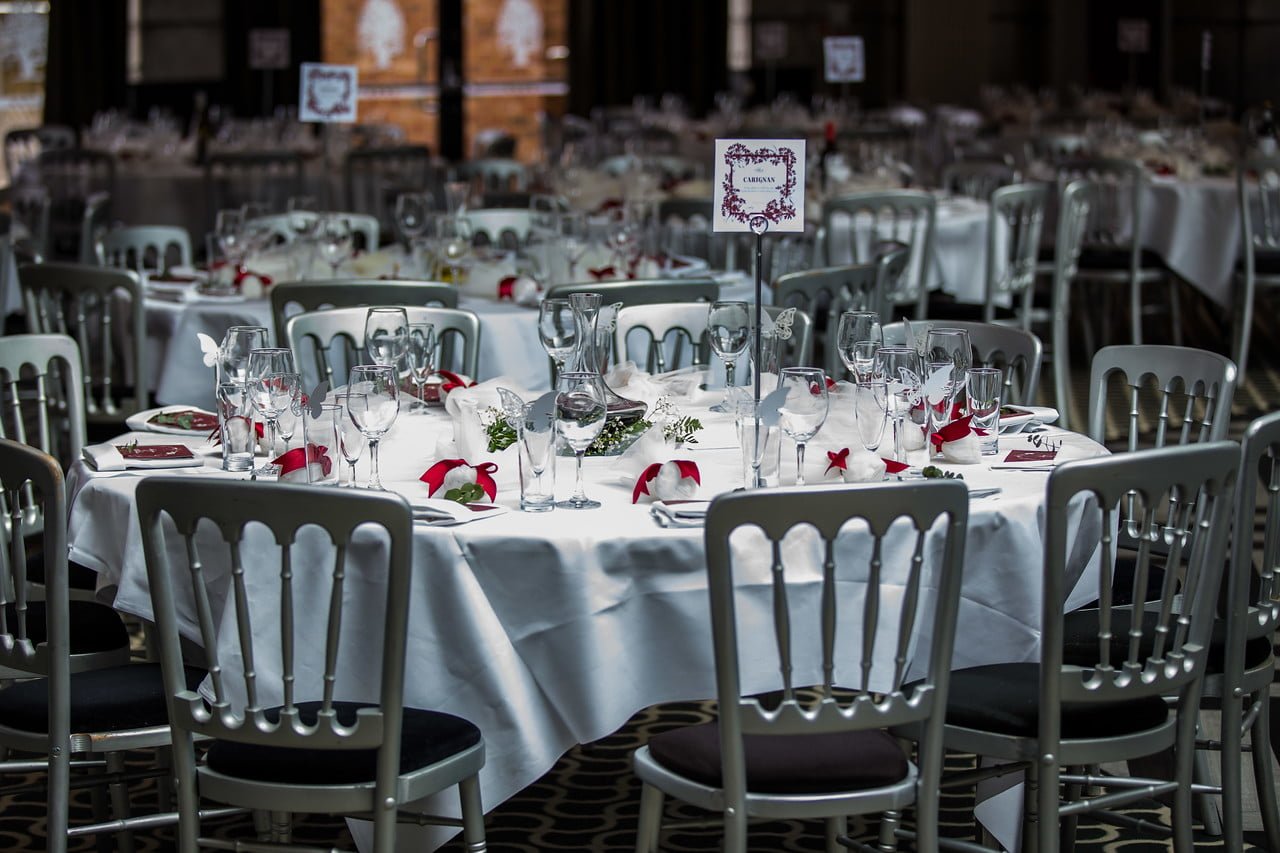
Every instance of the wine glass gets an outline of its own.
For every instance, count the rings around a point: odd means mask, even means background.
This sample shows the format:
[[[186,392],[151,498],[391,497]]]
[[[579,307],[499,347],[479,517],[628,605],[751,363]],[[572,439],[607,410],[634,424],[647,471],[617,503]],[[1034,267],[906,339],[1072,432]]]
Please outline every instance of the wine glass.
[[[422,235],[426,227],[428,214],[430,210],[430,199],[426,194],[415,192],[404,192],[397,196],[395,204],[395,218],[406,247],[410,246],[414,238]]]
[[[406,310],[402,307],[374,307],[367,310],[365,328],[365,347],[369,358],[375,365],[387,365],[397,369],[408,348],[408,322]]]
[[[786,388],[787,395],[783,405],[779,410],[780,417],[779,424],[784,434],[795,441],[797,449],[797,472],[796,485],[805,485],[803,468],[805,445],[821,428],[827,417],[829,409],[829,399],[825,374],[821,369],[806,367],[792,367],[781,370],[780,388]]]
[[[435,361],[436,338],[433,323],[413,323],[408,325],[407,350],[406,355],[411,378],[417,391],[418,401],[416,408],[423,411],[428,408],[425,402],[424,392],[425,384],[434,371]]]
[[[219,380],[233,382],[243,388],[247,380],[250,354],[253,350],[266,347],[267,339],[267,328],[260,326],[232,326],[227,329],[220,346],[218,356]]]
[[[875,452],[881,443],[887,415],[887,382],[881,377],[870,377],[865,379],[859,379],[854,386],[854,406],[856,423],[860,441],[867,451]]]
[[[566,298],[543,299],[540,307],[539,322],[539,334],[542,345],[555,365],[557,373],[563,371],[566,359],[572,354],[576,345],[577,337],[576,319],[570,303]]]
[[[341,407],[337,425],[339,449],[349,467],[350,477],[349,487],[353,488],[357,486],[356,465],[364,449],[366,442],[364,435],[356,425],[355,421],[351,416],[351,397],[363,397],[363,395],[347,393],[336,395],[336,400]]]
[[[440,247],[437,253],[438,258],[448,267],[450,274],[450,281],[455,284],[459,283],[461,274],[469,265],[472,248],[473,229],[469,220],[460,216],[450,216],[439,219],[437,227],[438,231],[437,239]]]
[[[248,386],[249,398],[255,409],[259,411],[267,422],[269,437],[269,447],[268,460],[276,453],[278,438],[280,434],[279,418],[281,414],[292,407],[299,394],[299,376],[292,372],[267,372],[251,377]],[[269,461],[253,473],[257,476],[267,476],[279,473],[279,467]]]
[[[882,347],[877,353],[878,371],[886,380],[886,408],[893,425],[894,453],[893,458],[897,461],[906,463],[902,434],[904,421],[909,415],[919,396],[919,356],[913,347]]]
[[[953,362],[956,387],[953,396],[957,398],[963,393],[968,371],[972,364],[972,350],[968,332],[960,329],[938,327],[930,329],[927,336],[926,346],[927,360],[931,363],[949,360]]]
[[[322,258],[330,265],[333,278],[337,278],[339,268],[352,252],[353,238],[350,224],[346,218],[331,214],[326,216],[320,224],[318,231],[318,244]]]
[[[244,237],[245,218],[242,209],[222,209],[216,213],[215,224],[215,239],[221,252],[232,272],[232,279],[243,264],[247,250]]]
[[[925,369],[926,380],[923,385],[922,400],[928,413],[928,432],[930,436],[938,431],[950,421],[958,390],[965,382],[964,378],[957,375],[954,362],[949,359],[929,360]],[[932,452],[932,440],[928,439],[925,447]]]
[[[590,244],[587,217],[581,213],[565,213],[559,217],[559,231],[561,246],[565,254],[568,266],[569,281],[576,281],[576,268],[588,249]]]
[[[398,373],[392,365],[361,365],[351,369],[349,386],[351,393],[348,402],[348,415],[366,439],[370,451],[371,469],[368,488],[372,490],[385,490],[380,479],[378,452],[379,444],[382,438],[395,422],[398,412]]]
[[[726,374],[727,399],[712,407],[711,411],[722,412],[733,411],[727,400],[733,395],[735,361],[746,349],[750,339],[750,315],[747,303],[739,301],[716,301],[710,307],[708,313],[708,333],[711,349],[724,361]]]
[[[846,368],[858,379],[868,374],[873,367],[867,356],[874,358],[874,351],[883,345],[883,333],[878,313],[866,311],[845,311],[841,316],[837,333],[837,347],[839,355]]]
[[[559,375],[557,383],[556,412],[556,430],[564,442],[574,451],[576,460],[575,490],[570,499],[556,503],[557,507],[569,509],[589,509],[601,507],[600,502],[586,498],[582,476],[582,460],[587,449],[603,430],[606,420],[606,405],[604,388],[600,375],[588,372],[566,372]]]
[[[292,438],[302,423],[303,412],[301,387],[295,396],[290,406],[280,412],[277,421],[280,438],[284,441],[283,452],[287,453]]]

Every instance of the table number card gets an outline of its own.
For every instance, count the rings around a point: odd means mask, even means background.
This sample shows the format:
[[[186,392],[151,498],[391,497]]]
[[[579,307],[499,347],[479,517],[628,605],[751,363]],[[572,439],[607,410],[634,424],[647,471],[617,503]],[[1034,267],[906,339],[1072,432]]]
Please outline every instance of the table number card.
[[[757,139],[717,139],[715,147],[714,181],[715,189],[713,230],[717,232],[751,232],[751,219],[761,216],[768,221],[768,232],[804,232],[805,141],[794,139],[761,140]]]
[[[865,78],[864,42],[861,36],[831,36],[823,38],[824,56],[824,80],[830,83],[850,83],[863,82]]]
[[[305,122],[340,123],[352,123],[356,121],[357,111],[357,68],[353,65],[338,65],[315,63],[302,63],[300,78],[299,119]]]

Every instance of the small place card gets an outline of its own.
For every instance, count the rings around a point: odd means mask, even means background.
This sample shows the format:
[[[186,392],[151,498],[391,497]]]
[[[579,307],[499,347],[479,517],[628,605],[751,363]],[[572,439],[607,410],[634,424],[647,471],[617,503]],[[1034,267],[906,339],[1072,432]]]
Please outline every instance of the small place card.
[[[830,36],[823,39],[824,55],[824,80],[830,83],[842,83],[863,82],[865,77],[864,46],[862,36]]]
[[[339,65],[316,63],[302,63],[300,77],[299,118],[302,122],[352,123],[357,120],[357,67],[353,65]]]
[[[761,140],[757,139],[717,139],[715,145],[714,183],[715,189],[713,231],[718,232],[752,232],[752,221],[762,217],[767,224],[767,232],[804,232],[805,141],[796,139]]]
[[[115,445],[116,449],[125,460],[189,459],[193,458],[193,454],[188,446],[180,444],[169,445],[149,444],[145,445],[135,444],[128,445]]]
[[[1054,460],[1057,454],[1056,450],[1052,451],[1040,450],[1013,450],[1008,453],[1004,460],[1005,463],[1046,462]]]

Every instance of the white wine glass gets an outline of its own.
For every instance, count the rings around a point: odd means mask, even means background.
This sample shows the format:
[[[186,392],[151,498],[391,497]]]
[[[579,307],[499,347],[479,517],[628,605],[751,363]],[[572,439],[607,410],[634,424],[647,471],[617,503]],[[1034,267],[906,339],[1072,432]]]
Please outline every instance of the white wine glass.
[[[556,298],[542,300],[539,315],[539,335],[542,345],[555,365],[557,373],[562,372],[566,361],[574,350],[577,340],[577,324],[575,315],[569,300]]]
[[[365,448],[366,442],[365,438],[351,415],[351,398],[364,395],[346,393],[336,395],[336,400],[341,408],[337,426],[339,449],[344,460],[349,465],[349,487],[353,488],[357,487],[357,476],[356,465]]]
[[[724,362],[726,379],[726,399],[710,409],[717,412],[730,412],[734,410],[729,402],[734,392],[736,359],[745,351],[750,340],[750,312],[746,301],[718,301],[713,303],[708,310],[708,335],[711,348]]]
[[[568,499],[557,503],[557,507],[568,509],[591,509],[601,507],[601,502],[586,498],[582,475],[582,462],[586,451],[603,430],[606,420],[606,403],[603,383],[599,374],[588,372],[564,372],[558,377],[556,404],[556,430],[564,442],[575,454],[576,469],[574,494]]]
[[[779,411],[780,417],[779,424],[783,433],[796,442],[797,456],[797,485],[804,485],[804,456],[806,443],[816,435],[826,420],[829,410],[829,398],[825,374],[821,369],[806,367],[792,367],[781,370],[780,388],[786,388],[787,396]]]
[[[407,351],[406,356],[411,380],[413,381],[418,398],[416,409],[424,411],[428,408],[425,401],[425,385],[435,369],[436,337],[433,323],[411,323],[408,327]]]
[[[883,345],[883,333],[879,315],[869,311],[847,311],[842,313],[837,332],[837,350],[843,364],[857,380],[868,374],[872,367],[872,361],[875,350]]]
[[[362,365],[352,368],[350,374],[348,408],[349,417],[365,437],[370,453],[370,476],[368,488],[377,491],[385,491],[380,479],[378,450],[380,442],[394,423],[398,414],[398,371],[390,365]]]
[[[408,348],[409,325],[406,310],[402,307],[369,307],[366,317],[365,328],[365,348],[370,361],[376,365],[388,365],[398,370]]]
[[[449,270],[451,283],[458,284],[463,271],[469,267],[471,261],[473,232],[471,224],[464,216],[449,216],[439,219],[437,225],[438,233],[437,237],[439,248],[437,254],[439,259]]]
[[[282,413],[290,411],[299,394],[299,376],[292,372],[268,372],[251,378],[248,384],[248,395],[252,404],[267,422],[269,447],[268,460],[276,453],[280,429],[279,419]],[[279,466],[269,461],[253,473],[258,476],[267,476],[279,473]]]
[[[396,222],[406,247],[411,246],[414,238],[421,236],[426,231],[427,219],[431,205],[429,196],[424,193],[414,192],[403,192],[397,196],[395,204],[395,212]]]
[[[330,266],[332,278],[338,278],[338,270],[351,254],[353,247],[353,236],[349,222],[345,217],[330,214],[323,219],[318,230],[318,245],[322,258]]]
[[[867,451],[874,452],[880,447],[887,418],[887,382],[881,377],[870,377],[865,379],[859,379],[854,386],[855,419],[860,442]]]

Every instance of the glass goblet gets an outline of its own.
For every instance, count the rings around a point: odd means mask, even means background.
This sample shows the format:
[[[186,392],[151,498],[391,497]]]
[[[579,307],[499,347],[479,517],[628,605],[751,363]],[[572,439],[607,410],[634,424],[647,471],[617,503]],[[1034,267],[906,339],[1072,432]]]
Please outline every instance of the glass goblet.
[[[330,265],[332,278],[337,278],[340,266],[347,260],[353,249],[353,236],[349,221],[344,217],[331,214],[325,217],[319,226],[317,238],[320,255]]]
[[[750,341],[750,311],[746,302],[736,301],[718,301],[713,303],[708,310],[708,336],[711,348],[724,362],[726,374],[726,400],[712,407],[711,411],[722,412],[734,411],[727,402],[734,392],[736,359],[745,351]]]
[[[366,439],[351,415],[351,397],[360,397],[364,395],[348,393],[336,395],[336,400],[341,407],[340,415],[337,426],[339,449],[344,460],[349,466],[349,487],[353,488],[357,487],[356,465],[365,448]]]
[[[846,311],[841,316],[837,332],[837,350],[844,365],[857,379],[860,375],[859,369],[860,363],[864,368],[869,366],[861,363],[859,355],[864,355],[869,348],[873,356],[875,350],[883,345],[883,334],[878,313],[865,311]],[[870,343],[860,349],[858,345]]]
[[[796,485],[805,485],[803,468],[805,445],[820,430],[826,419],[829,411],[829,400],[825,373],[818,368],[792,367],[781,370],[780,388],[786,388],[787,396],[779,411],[780,417],[779,424],[784,434],[795,441],[797,450],[797,470]]]
[[[368,309],[365,325],[365,350],[371,362],[377,365],[387,365],[397,369],[404,358],[408,347],[408,337],[409,327],[406,309],[399,307],[374,307]]]
[[[435,369],[436,347],[436,338],[433,323],[411,323],[408,327],[408,333],[406,357],[411,378],[418,396],[418,401],[415,408],[424,411],[428,408],[425,401],[425,385]]]
[[[543,299],[540,307],[539,320],[539,335],[542,345],[554,363],[558,373],[564,370],[566,359],[573,353],[577,339],[577,326],[575,316],[568,299]]]
[[[556,404],[556,430],[565,443],[574,451],[576,463],[575,489],[573,495],[567,500],[556,503],[557,507],[568,509],[589,509],[601,507],[600,502],[586,498],[582,476],[582,461],[587,449],[603,430],[606,420],[606,403],[603,383],[599,374],[587,372],[564,372],[558,377]]]
[[[299,376],[295,373],[271,372],[252,377],[248,384],[249,399],[253,405],[262,415],[268,425],[268,461],[276,454],[278,438],[280,434],[279,418],[282,413],[291,409],[299,394]],[[279,473],[279,466],[269,461],[254,472],[255,476],[268,476]]]
[[[368,488],[372,490],[385,490],[380,479],[378,450],[380,442],[394,423],[398,414],[398,371],[390,365],[360,365],[350,371],[348,410],[349,416],[364,436],[369,447],[371,470]]]

